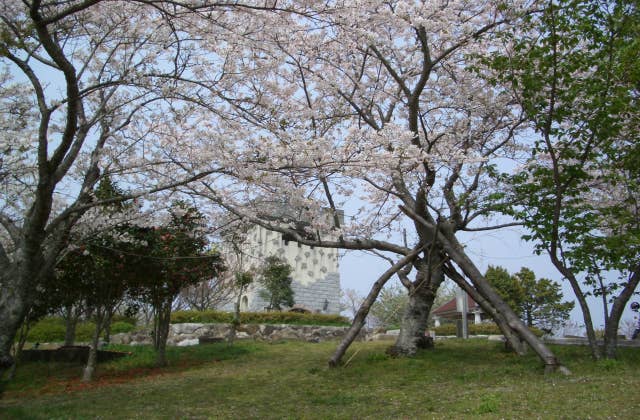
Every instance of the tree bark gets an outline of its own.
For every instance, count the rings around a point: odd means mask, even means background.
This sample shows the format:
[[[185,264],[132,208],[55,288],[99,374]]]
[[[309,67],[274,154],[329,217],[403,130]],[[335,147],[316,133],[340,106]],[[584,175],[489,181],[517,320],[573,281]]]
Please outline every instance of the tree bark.
[[[409,291],[409,299],[407,307],[403,317],[399,336],[394,345],[388,349],[388,353],[395,356],[414,356],[418,350],[428,348],[432,346],[431,340],[425,336],[428,318],[433,305],[438,287],[444,279],[444,275],[440,258],[431,258],[429,263],[421,261],[415,264],[417,271],[416,279]]]
[[[79,317],[78,310],[77,312],[73,305],[68,305],[65,309],[65,333],[64,346],[71,346],[75,344],[76,330],[77,324]]]
[[[104,321],[105,317],[102,308],[96,308],[95,323],[95,327],[89,349],[89,352],[87,362],[83,372],[82,381],[85,382],[91,382],[93,379],[97,364],[97,355],[100,335],[103,329]]]
[[[617,344],[619,323],[623,312],[626,305],[632,296],[640,281],[640,263],[635,268],[628,281],[622,291],[614,301],[611,307],[611,312],[608,317],[605,327],[604,344],[604,357],[612,359],[617,357]]]
[[[29,303],[25,292],[27,292],[23,286],[23,281],[18,271],[14,269],[7,272],[0,277],[3,286],[0,296],[0,377],[3,377],[6,371],[14,365],[15,361],[12,355],[12,349],[15,337],[26,317]]]
[[[166,346],[170,325],[171,305],[171,301],[167,302],[164,302],[158,312],[158,320],[155,339],[156,341],[156,367],[163,367],[168,365],[166,354]]]
[[[234,305],[234,311],[233,318],[231,323],[229,332],[227,338],[228,345],[233,345],[236,335],[237,328],[240,323],[240,309],[241,301],[243,290],[243,288],[241,288],[236,301]]]
[[[111,326],[113,318],[113,314],[114,310],[112,306],[111,307],[107,309],[107,312],[105,317],[104,334],[104,341],[109,344],[110,340]]]
[[[21,354],[27,339],[28,334],[34,322],[29,313],[25,318],[25,319],[20,328],[17,338],[17,343],[14,344],[14,349],[13,354],[14,362],[9,370],[8,379],[13,380],[15,376],[18,363]]]
[[[566,267],[562,261],[560,261],[554,253],[549,252],[550,258],[555,267],[569,282],[576,298],[580,306],[582,313],[588,340],[592,355],[592,356],[596,361],[602,357],[602,352],[598,345],[589,306],[583,293],[579,282],[572,270]]]

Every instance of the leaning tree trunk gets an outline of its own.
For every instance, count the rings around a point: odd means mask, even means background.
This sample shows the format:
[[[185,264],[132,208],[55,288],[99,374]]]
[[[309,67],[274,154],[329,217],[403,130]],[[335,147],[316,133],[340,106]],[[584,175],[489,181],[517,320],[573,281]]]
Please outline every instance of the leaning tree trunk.
[[[400,333],[394,345],[388,349],[388,353],[395,356],[414,356],[419,349],[429,348],[433,343],[425,335],[429,315],[431,311],[436,295],[437,289],[444,279],[444,275],[442,269],[442,260],[432,255],[429,262],[421,261],[414,265],[418,268],[416,279],[411,285],[408,304],[402,319]]]
[[[530,330],[498,294],[480,272],[464,251],[464,247],[458,241],[451,226],[445,226],[440,230],[427,221],[413,210],[401,205],[400,209],[414,220],[433,232],[437,235],[437,241],[448,257],[460,267],[465,275],[470,279],[480,294],[488,300],[498,313],[502,315],[508,326],[518,334],[538,355],[545,365],[545,373],[559,370],[562,374],[570,374],[569,370],[560,364],[553,352]]]
[[[475,289],[471,285],[465,281],[464,277],[457,272],[450,264],[445,266],[445,274],[464,290],[483,310],[487,314],[492,318],[503,334],[509,347],[520,355],[525,355],[527,351],[527,345],[513,329],[508,324],[507,320],[494,308],[490,302],[486,299]]]
[[[559,371],[564,374],[570,374],[569,370],[560,364],[556,356],[522,321],[502,298],[496,292],[464,252],[462,247],[453,235],[444,235],[443,247],[447,253],[473,283],[481,295],[485,297],[502,316],[506,321],[508,326],[518,334],[538,355],[542,360],[545,366],[545,373]]]
[[[375,302],[380,292],[386,283],[390,278],[414,259],[422,249],[421,247],[414,250],[401,259],[381,275],[377,281],[373,285],[369,293],[362,303],[352,322],[352,324],[333,354],[328,363],[330,367],[334,367],[338,366],[342,358],[351,344],[357,337],[365,323],[366,319],[371,307]]]
[[[602,354],[597,342],[597,338],[595,332],[589,306],[583,293],[579,282],[575,276],[572,270],[568,269],[560,259],[559,260],[555,254],[549,253],[552,262],[556,268],[569,282],[574,292],[575,297],[578,301],[582,312],[589,344],[593,358],[597,360],[601,358]]]

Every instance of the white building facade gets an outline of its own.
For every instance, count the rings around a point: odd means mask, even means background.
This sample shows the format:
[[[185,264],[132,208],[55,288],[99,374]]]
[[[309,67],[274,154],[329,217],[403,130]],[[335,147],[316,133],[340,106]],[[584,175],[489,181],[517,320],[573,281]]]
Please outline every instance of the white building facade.
[[[287,262],[292,268],[292,287],[294,294],[295,308],[303,308],[312,312],[331,314],[339,314],[341,293],[339,269],[339,257],[337,249],[329,248],[310,247],[288,239],[281,233],[269,230],[261,226],[254,225],[247,231],[247,241],[242,245],[243,263],[244,267],[253,267],[254,271],[262,266],[266,258],[270,256],[276,256]],[[264,311],[269,303],[260,296],[261,285],[258,278],[254,283],[243,295],[241,299],[241,311]]]

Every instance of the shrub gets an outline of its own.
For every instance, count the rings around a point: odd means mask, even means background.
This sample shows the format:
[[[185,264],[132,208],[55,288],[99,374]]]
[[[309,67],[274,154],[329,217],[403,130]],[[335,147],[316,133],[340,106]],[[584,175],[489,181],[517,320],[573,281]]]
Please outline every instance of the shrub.
[[[64,342],[66,328],[65,321],[59,317],[46,317],[36,323],[30,330],[26,340],[33,343],[38,342]],[[76,336],[75,338],[77,342],[86,342],[91,340],[95,329],[95,323],[88,321],[77,323],[76,330]],[[123,321],[112,322],[111,329],[112,334],[131,331],[136,328],[134,324]]]
[[[134,324],[123,321],[117,321],[112,323],[111,328],[111,334],[125,333],[128,332],[133,331],[136,327]]]
[[[135,326],[137,324],[137,320],[135,316],[129,316],[117,314],[114,314],[112,318],[112,325],[118,322],[121,322]]]
[[[78,342],[84,342],[91,341],[95,330],[95,324],[90,321],[85,321],[83,322],[79,322],[76,327],[76,335],[75,340]],[[64,341],[64,334],[60,339],[54,341]]]
[[[498,335],[502,334],[502,333],[497,325],[493,323],[483,323],[479,324],[468,324],[469,335]],[[456,324],[450,323],[433,328],[437,335],[456,335],[457,329]],[[537,328],[531,327],[530,329],[536,336],[541,337],[543,334],[543,332]]]
[[[310,313],[284,312],[244,312],[240,314],[240,322],[246,324],[287,324],[310,325],[343,326],[349,325],[349,322],[346,318],[339,315],[334,315]],[[171,323],[230,323],[233,317],[233,313],[218,311],[213,311],[177,311],[171,314]]]
[[[63,341],[64,339],[66,327],[64,322],[61,318],[53,317],[48,317],[42,319],[32,326],[27,335],[27,341],[32,342],[48,342]]]

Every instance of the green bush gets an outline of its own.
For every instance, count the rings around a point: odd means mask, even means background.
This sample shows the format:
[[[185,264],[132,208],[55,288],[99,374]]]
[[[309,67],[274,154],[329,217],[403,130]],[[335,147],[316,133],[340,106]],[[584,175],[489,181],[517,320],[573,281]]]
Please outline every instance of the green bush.
[[[135,326],[137,323],[137,319],[135,318],[136,317],[123,315],[115,314],[112,318],[112,325],[118,322],[121,322]]]
[[[493,323],[483,323],[479,324],[468,324],[469,335],[498,335],[502,334],[502,333],[497,325]],[[457,329],[456,324],[451,323],[447,324],[444,324],[438,327],[433,328],[437,335],[443,336],[450,335],[456,335]],[[535,335],[539,337],[543,335],[543,332],[537,328],[531,327],[530,329]]]
[[[117,322],[112,322],[111,327],[111,334],[125,333],[128,332],[132,331],[137,327],[133,324],[128,322],[122,321],[115,321]]]
[[[30,329],[27,336],[27,341],[32,342],[47,342],[64,341],[65,331],[66,330],[64,321],[60,318],[54,317],[48,317],[39,321],[34,325]]]
[[[79,322],[76,327],[76,333],[75,340],[78,342],[87,342],[92,340],[95,329],[95,324],[90,321],[85,321],[83,322]],[[59,341],[64,341],[64,334]]]
[[[27,336],[27,341],[34,343],[37,342],[64,342],[66,328],[65,321],[59,317],[46,317],[36,323],[30,330]],[[77,323],[76,330],[76,336],[75,338],[77,342],[86,342],[92,339],[95,328],[95,323],[88,321]],[[112,323],[111,328],[111,333],[113,334],[132,331],[136,325],[123,321],[117,321]]]
[[[310,325],[343,326],[349,325],[349,321],[346,318],[339,315],[333,315],[309,313],[285,312],[277,312],[242,312],[240,315],[240,322],[244,324],[287,324]],[[233,317],[233,313],[218,311],[177,311],[171,314],[171,323],[230,323]]]

